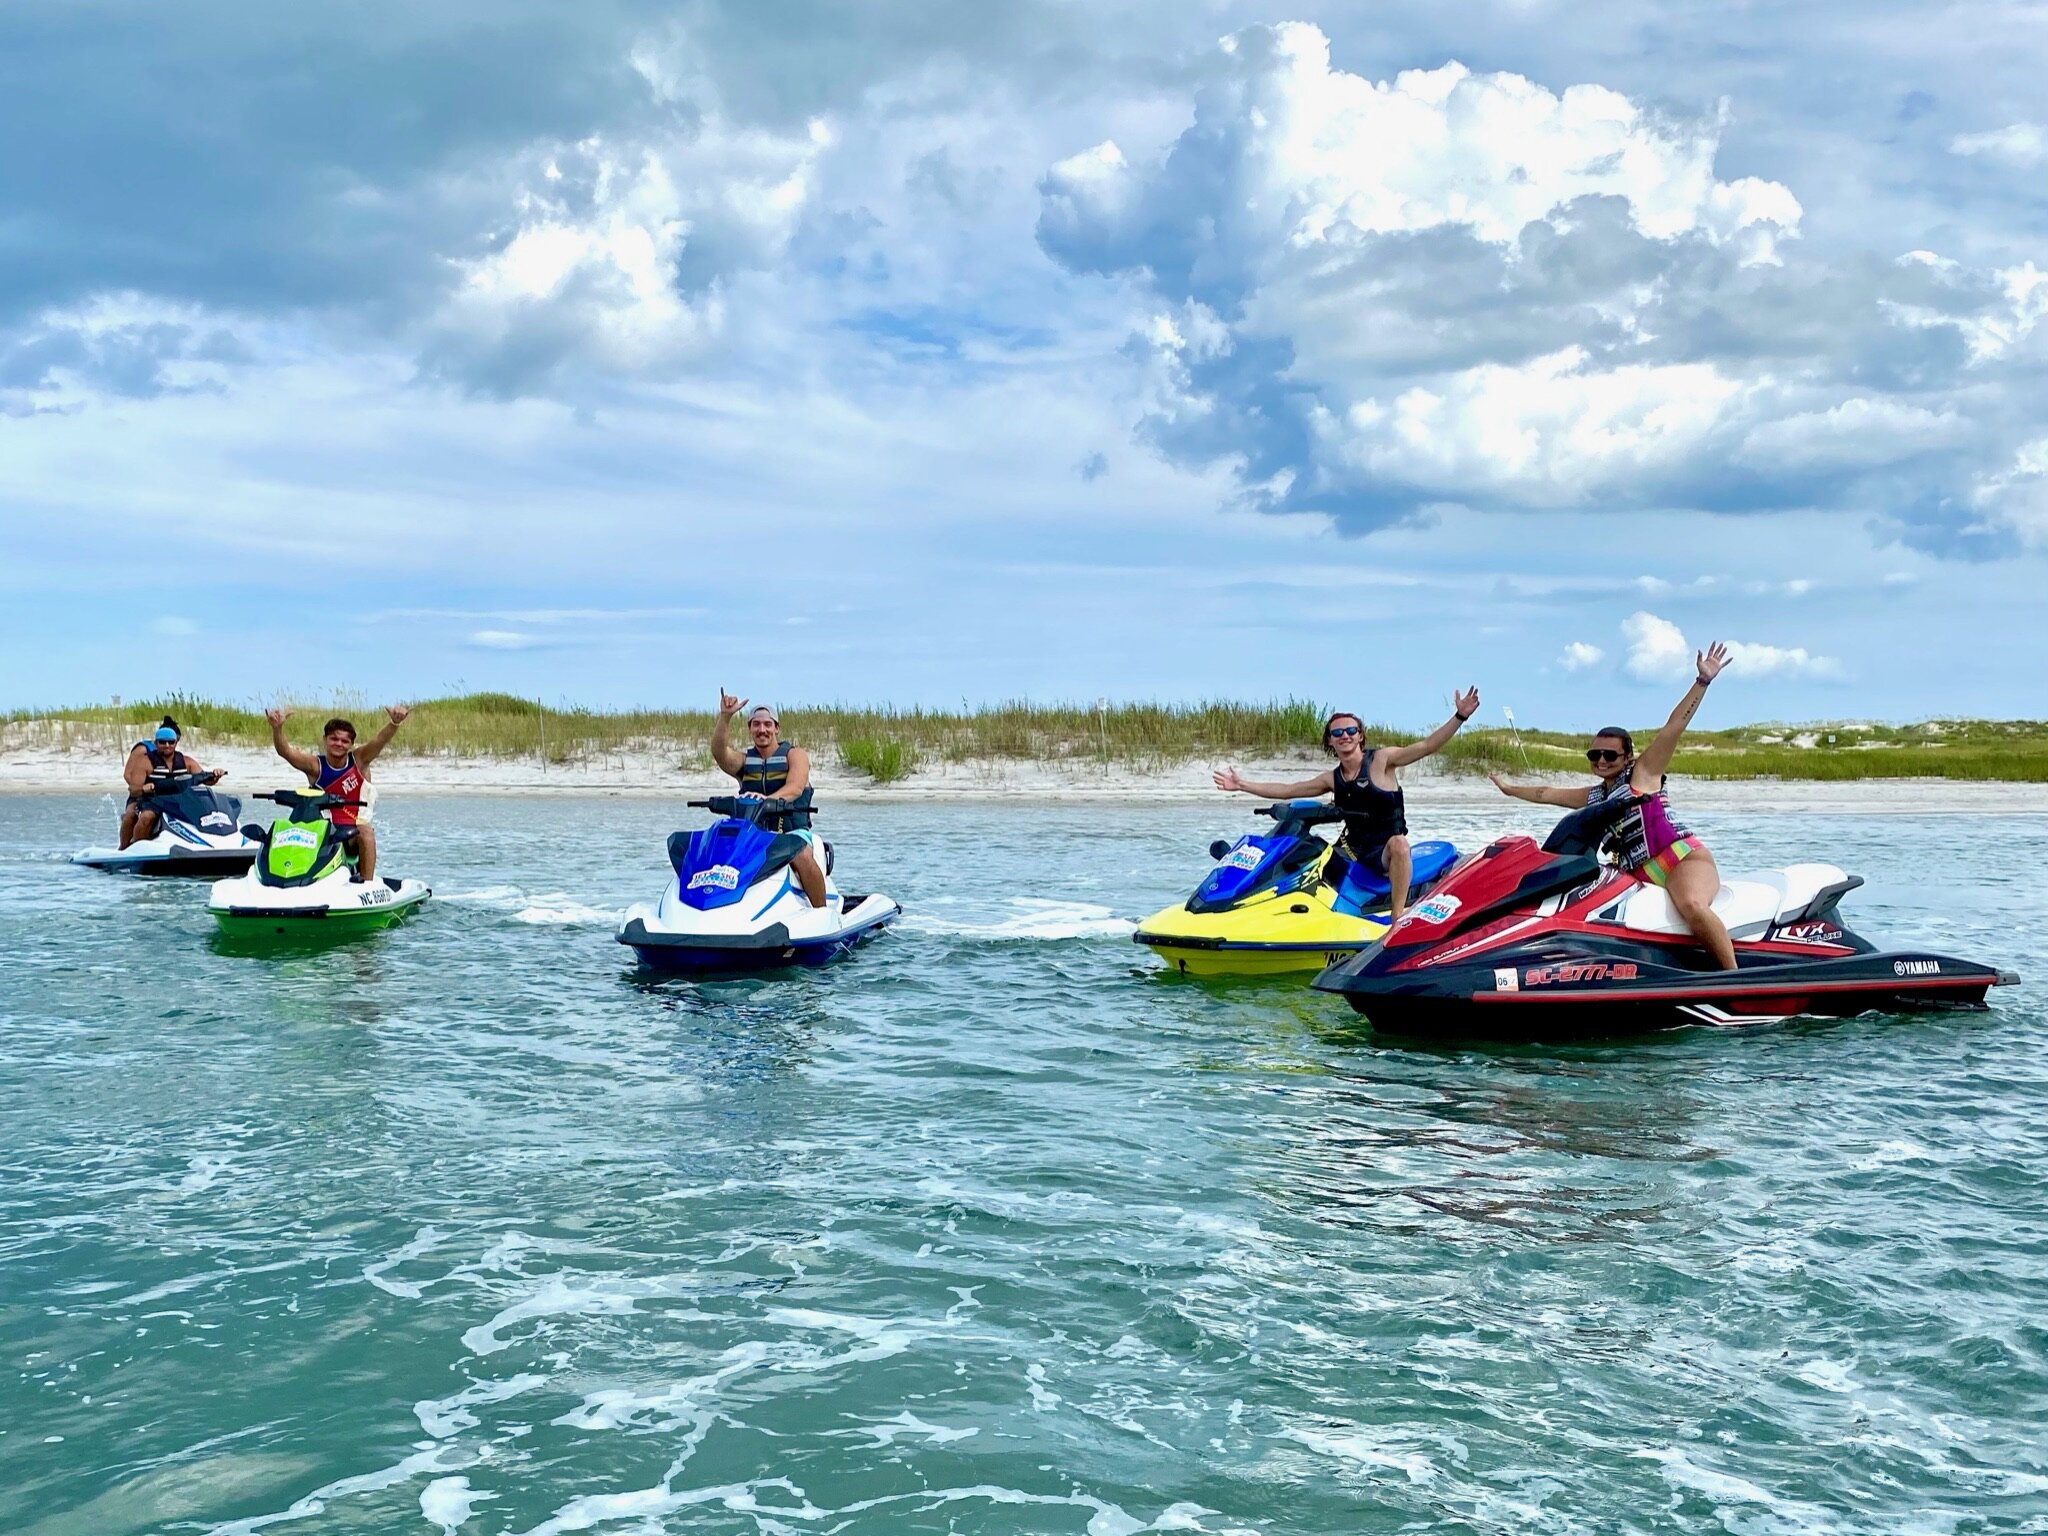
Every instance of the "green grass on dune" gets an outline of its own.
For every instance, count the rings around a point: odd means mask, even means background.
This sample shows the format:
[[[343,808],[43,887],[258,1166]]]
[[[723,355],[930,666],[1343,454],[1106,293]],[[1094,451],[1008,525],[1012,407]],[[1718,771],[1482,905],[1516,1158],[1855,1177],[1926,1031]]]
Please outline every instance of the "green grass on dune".
[[[1290,699],[1268,703],[1116,704],[1101,712],[1085,705],[1019,702],[946,710],[810,706],[785,710],[783,733],[883,782],[904,778],[925,763],[1013,760],[1155,766],[1204,759],[1276,757],[1315,749],[1326,710],[1320,703]],[[1957,721],[1902,725],[1760,725],[1688,735],[1673,771],[1694,777],[1838,780],[1908,777],[2048,782],[2048,721]],[[599,763],[630,751],[657,751],[707,766],[711,711],[557,709],[499,692],[420,701],[391,749],[394,753],[537,759],[557,764]],[[183,696],[110,705],[11,713],[3,718],[16,742],[40,741],[69,750],[115,753],[148,733],[165,712],[176,716],[195,743],[262,747],[270,735],[261,710]],[[1442,753],[1452,771],[1584,773],[1583,734],[1467,727]],[[293,705],[292,737],[310,743],[329,714],[347,715],[366,736],[383,722],[383,709],[357,696]],[[1368,724],[1370,740],[1409,742],[1415,735]],[[1636,727],[1639,742],[1656,728],[1654,719]]]

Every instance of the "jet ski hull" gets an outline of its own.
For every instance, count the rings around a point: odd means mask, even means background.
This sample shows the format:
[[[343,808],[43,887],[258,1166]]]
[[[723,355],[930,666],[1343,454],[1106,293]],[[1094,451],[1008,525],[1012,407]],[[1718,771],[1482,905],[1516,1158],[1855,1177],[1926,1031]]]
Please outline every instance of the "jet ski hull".
[[[1379,1032],[1428,1040],[1476,1039],[1554,1041],[1620,1036],[1691,1026],[1734,1026],[1803,1017],[1836,1018],[1866,1013],[1983,1008],[1990,988],[2018,982],[2016,975],[1981,964],[1920,951],[1882,952],[1844,926],[1837,904],[1862,881],[1826,864],[1804,864],[1724,878],[1713,905],[1735,947],[1737,970],[1719,970],[1659,889],[1579,855],[1553,854],[1526,837],[1501,839],[1455,871],[1377,945],[1322,973],[1313,986],[1342,996]]]
[[[382,879],[364,882],[325,880],[297,890],[262,886],[252,878],[217,883],[208,903],[223,938],[246,941],[333,940],[380,931],[405,919],[431,896],[431,890],[422,881]]]
[[[1211,847],[1220,864],[1190,899],[1152,914],[1133,933],[1134,942],[1151,950],[1175,972],[1195,976],[1311,975],[1344,961],[1379,941],[1387,933],[1390,896],[1386,882],[1344,860],[1336,885],[1328,882],[1334,851],[1308,828],[1342,814],[1318,802],[1295,802],[1263,808],[1277,823],[1273,834],[1243,838],[1226,850],[1221,843]],[[1456,860],[1456,848],[1445,842],[1417,843],[1410,901],[1420,899]]]
[[[887,896],[871,894],[847,897],[837,925],[822,933],[793,932],[786,921],[744,933],[664,930],[656,912],[642,906],[629,913],[616,938],[632,948],[642,968],[673,973],[736,974],[828,965],[877,935],[900,914],[901,908]]]
[[[1845,1018],[1862,1014],[1984,1009],[1990,987],[2016,983],[2017,976],[1970,962],[1920,953],[1872,953],[1835,960],[1746,966],[1734,972],[1692,972],[1643,960],[1578,957],[1562,961],[1551,953],[1497,954],[1485,966],[1444,966],[1398,977],[1359,978],[1346,965],[1330,968],[1312,984],[1319,990],[1338,993],[1380,1033],[1421,1039],[1559,1041],[1620,1037],[1697,1026],[1730,1027],[1803,1018]]]
[[[125,850],[110,848],[85,849],[71,858],[71,864],[105,871],[151,877],[199,877],[217,879],[247,872],[257,851],[254,845],[243,848],[199,848],[179,844],[163,849],[146,849],[138,843]]]

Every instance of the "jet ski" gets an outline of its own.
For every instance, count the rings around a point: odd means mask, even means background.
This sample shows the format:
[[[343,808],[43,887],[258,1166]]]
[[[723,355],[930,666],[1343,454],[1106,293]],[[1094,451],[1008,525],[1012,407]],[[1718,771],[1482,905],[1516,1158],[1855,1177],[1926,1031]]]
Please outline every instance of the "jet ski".
[[[1688,930],[1662,888],[1597,861],[1580,811],[1566,818],[1543,846],[1524,836],[1502,838],[1459,865],[1376,946],[1323,972],[1312,985],[1343,996],[1377,1031],[1424,1038],[1556,1040],[1622,1035],[1693,1025],[1733,1025],[1864,1013],[1983,1008],[1989,988],[2019,982],[2011,972],[1920,950],[1882,951],[1844,926],[1837,903],[1864,882],[1832,865],[1809,863],[1727,878],[1713,904],[1734,942],[1739,969],[1722,972]]]
[[[718,817],[708,828],[672,833],[667,845],[674,876],[657,900],[630,907],[615,937],[633,949],[642,966],[657,970],[730,973],[829,963],[880,932],[902,909],[884,894],[841,895],[832,879],[833,859],[829,843],[816,844],[826,877],[827,905],[813,908],[789,866],[806,843],[796,830],[807,826],[815,806],[808,790],[791,802],[775,802],[752,796],[722,796],[689,803]]]
[[[246,826],[241,830],[258,846],[252,870],[240,877],[215,882],[208,902],[223,937],[241,939],[291,937],[336,938],[385,928],[405,917],[432,894],[421,880],[361,879],[340,830],[328,818],[329,811],[363,804],[311,789],[268,792],[254,797],[283,806],[285,814],[268,827]]]
[[[99,869],[145,875],[218,877],[247,871],[259,847],[238,825],[242,801],[212,788],[222,775],[218,770],[201,774],[161,768],[148,775],[151,793],[138,804],[158,814],[158,831],[148,839],[139,839],[126,848],[100,847],[84,849],[73,856],[71,863]]]
[[[1194,975],[1251,975],[1317,971],[1341,961],[1378,940],[1386,932],[1391,890],[1387,881],[1340,854],[1313,829],[1343,821],[1343,812],[1321,800],[1294,800],[1256,808],[1255,814],[1273,819],[1271,832],[1212,842],[1209,853],[1218,863],[1187,901],[1152,914],[1133,934],[1134,942],[1151,948],[1176,971]],[[1445,841],[1413,843],[1410,900],[1418,899],[1457,858],[1457,850]]]

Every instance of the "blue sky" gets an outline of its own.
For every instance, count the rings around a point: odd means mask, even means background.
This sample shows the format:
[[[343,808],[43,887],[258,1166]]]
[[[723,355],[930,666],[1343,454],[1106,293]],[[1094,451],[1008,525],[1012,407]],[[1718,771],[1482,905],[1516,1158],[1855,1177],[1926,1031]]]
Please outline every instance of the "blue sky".
[[[2038,11],[2024,4],[1701,5],[1064,3],[447,4],[324,9],[91,3],[0,12],[0,136],[0,231],[0,707],[179,691],[259,699],[336,690],[387,698],[484,687],[597,705],[708,703],[721,683],[759,698],[880,702],[1307,696],[1421,724],[1467,681],[1526,720],[1574,727],[1659,714],[1710,637],[1738,648],[1709,714],[1736,720],[2042,713],[2048,556],[2048,129]]]

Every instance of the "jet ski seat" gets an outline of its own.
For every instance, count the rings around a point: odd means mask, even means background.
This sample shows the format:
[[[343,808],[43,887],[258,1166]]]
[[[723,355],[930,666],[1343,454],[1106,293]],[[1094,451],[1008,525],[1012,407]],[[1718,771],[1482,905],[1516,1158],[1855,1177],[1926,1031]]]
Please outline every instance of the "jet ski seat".
[[[1344,863],[1333,905],[1338,912],[1356,916],[1386,903],[1391,896],[1391,885],[1387,880],[1347,857],[1340,851],[1332,856],[1334,861],[1341,859]],[[1411,844],[1410,894],[1448,870],[1458,857],[1456,848],[1449,841],[1431,840]]]
[[[1801,864],[1725,880],[1711,907],[1737,941],[1761,937],[1773,924],[1798,920],[1831,888],[1850,889],[1855,882],[1837,867],[1823,864]],[[1663,889],[1645,881],[1620,900],[1613,913],[1629,929],[1648,933],[1685,934],[1690,932]]]

